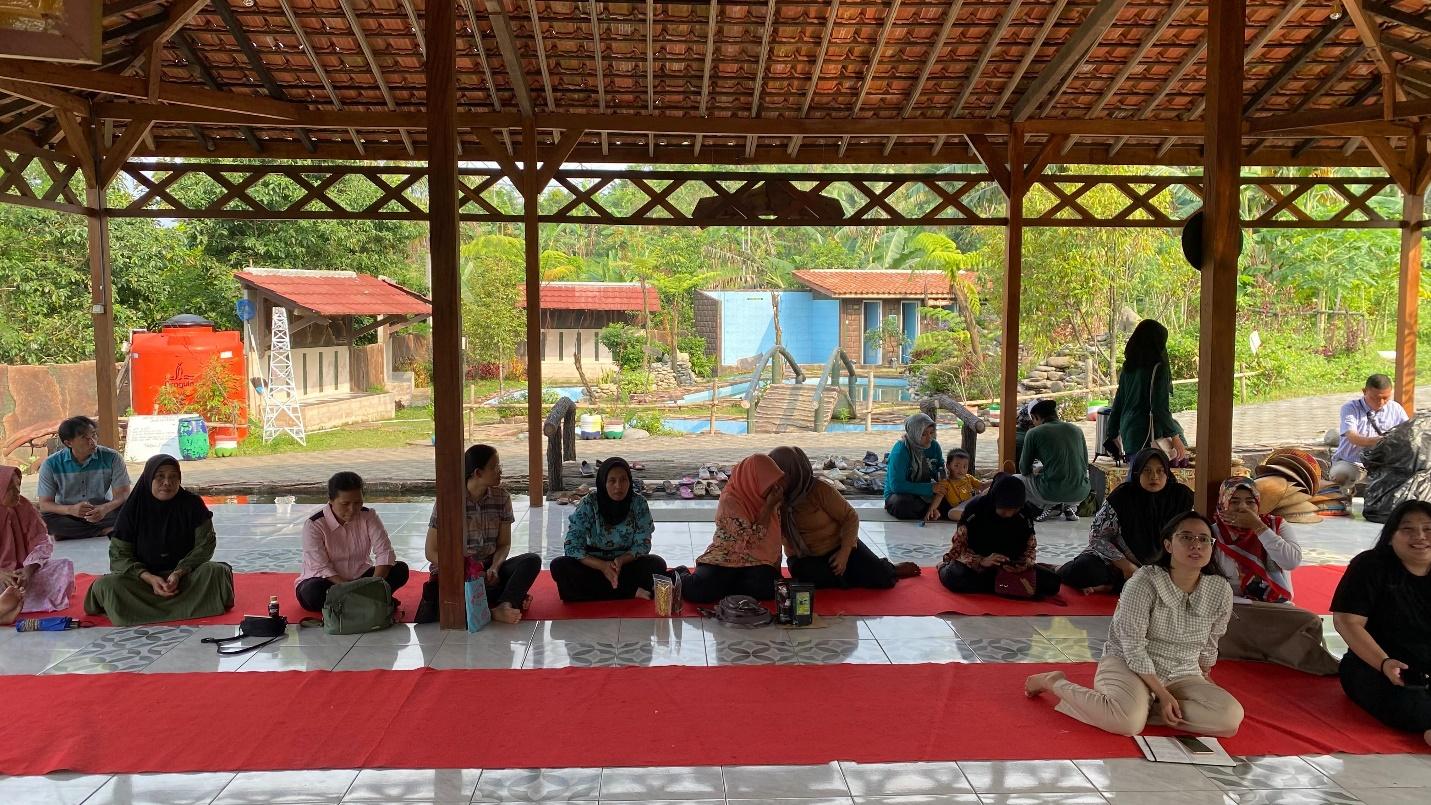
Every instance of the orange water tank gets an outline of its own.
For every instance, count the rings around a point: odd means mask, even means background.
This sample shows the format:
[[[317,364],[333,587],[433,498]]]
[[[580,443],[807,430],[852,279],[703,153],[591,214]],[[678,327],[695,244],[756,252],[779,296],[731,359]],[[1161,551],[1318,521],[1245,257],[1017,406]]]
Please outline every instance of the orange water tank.
[[[241,334],[236,331],[218,331],[211,322],[196,316],[182,315],[161,324],[157,332],[140,332],[133,335],[130,350],[130,379],[133,411],[140,416],[156,414],[156,401],[163,386],[167,383],[174,387],[181,398],[186,397],[208,363],[216,358],[233,379],[228,397],[239,404],[239,439],[246,437],[248,430],[247,370]],[[215,427],[226,423],[210,423],[211,440],[216,436]]]

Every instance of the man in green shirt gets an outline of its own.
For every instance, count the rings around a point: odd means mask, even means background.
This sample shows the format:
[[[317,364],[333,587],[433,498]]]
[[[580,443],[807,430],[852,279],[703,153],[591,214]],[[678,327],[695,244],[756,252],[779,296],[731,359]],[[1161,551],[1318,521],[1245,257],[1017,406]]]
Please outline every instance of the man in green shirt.
[[[1077,426],[1059,420],[1056,401],[1045,399],[1037,402],[1030,411],[1034,426],[1026,435],[1019,463],[1020,476],[1027,487],[1029,502],[1044,509],[1037,519],[1040,523],[1061,515],[1068,521],[1077,521],[1076,507],[1085,500],[1089,493],[1088,466],[1089,460],[1085,437]]]

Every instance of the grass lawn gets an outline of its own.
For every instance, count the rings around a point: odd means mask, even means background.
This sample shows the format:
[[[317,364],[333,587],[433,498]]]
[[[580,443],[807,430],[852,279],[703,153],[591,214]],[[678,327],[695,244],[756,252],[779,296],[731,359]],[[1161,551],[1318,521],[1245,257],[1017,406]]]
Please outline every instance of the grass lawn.
[[[410,442],[428,440],[432,431],[432,422],[429,408],[421,407],[399,410],[393,422],[353,424],[334,430],[307,434],[307,446],[301,445],[290,437],[284,436],[267,445],[263,444],[261,426],[251,428],[249,437],[239,445],[238,456],[261,456],[287,453],[345,449],[390,448],[407,446]]]

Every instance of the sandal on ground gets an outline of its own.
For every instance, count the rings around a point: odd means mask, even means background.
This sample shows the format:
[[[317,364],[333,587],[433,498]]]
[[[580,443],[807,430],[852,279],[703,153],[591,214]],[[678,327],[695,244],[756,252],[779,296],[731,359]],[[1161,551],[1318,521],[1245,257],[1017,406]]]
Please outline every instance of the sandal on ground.
[[[683,484],[679,488],[679,497],[685,500],[692,500],[694,497],[692,486]]]
[[[673,495],[677,492],[676,484],[673,480],[664,480],[662,483],[662,488],[665,494],[669,495]]]
[[[596,473],[589,461],[584,460],[580,462],[579,468],[579,472],[582,477],[595,477]]]

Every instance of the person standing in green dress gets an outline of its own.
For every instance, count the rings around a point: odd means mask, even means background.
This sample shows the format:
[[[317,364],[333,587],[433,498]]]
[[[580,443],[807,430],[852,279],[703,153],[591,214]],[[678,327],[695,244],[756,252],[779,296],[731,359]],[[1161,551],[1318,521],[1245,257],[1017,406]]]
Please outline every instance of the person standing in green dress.
[[[117,627],[200,618],[221,614],[234,606],[233,572],[229,564],[211,561],[217,540],[211,513],[200,496],[182,488],[179,462],[169,455],[160,455],[149,459],[139,480],[121,510],[109,548],[111,572],[93,582],[85,598],[84,609],[90,615],[106,615]]]
[[[1187,456],[1186,438],[1181,426],[1171,414],[1172,378],[1167,350],[1168,330],[1156,320],[1146,319],[1137,325],[1125,345],[1124,359],[1110,416],[1110,438],[1115,435],[1120,436],[1122,452],[1130,456],[1148,447],[1160,447],[1178,466]]]

